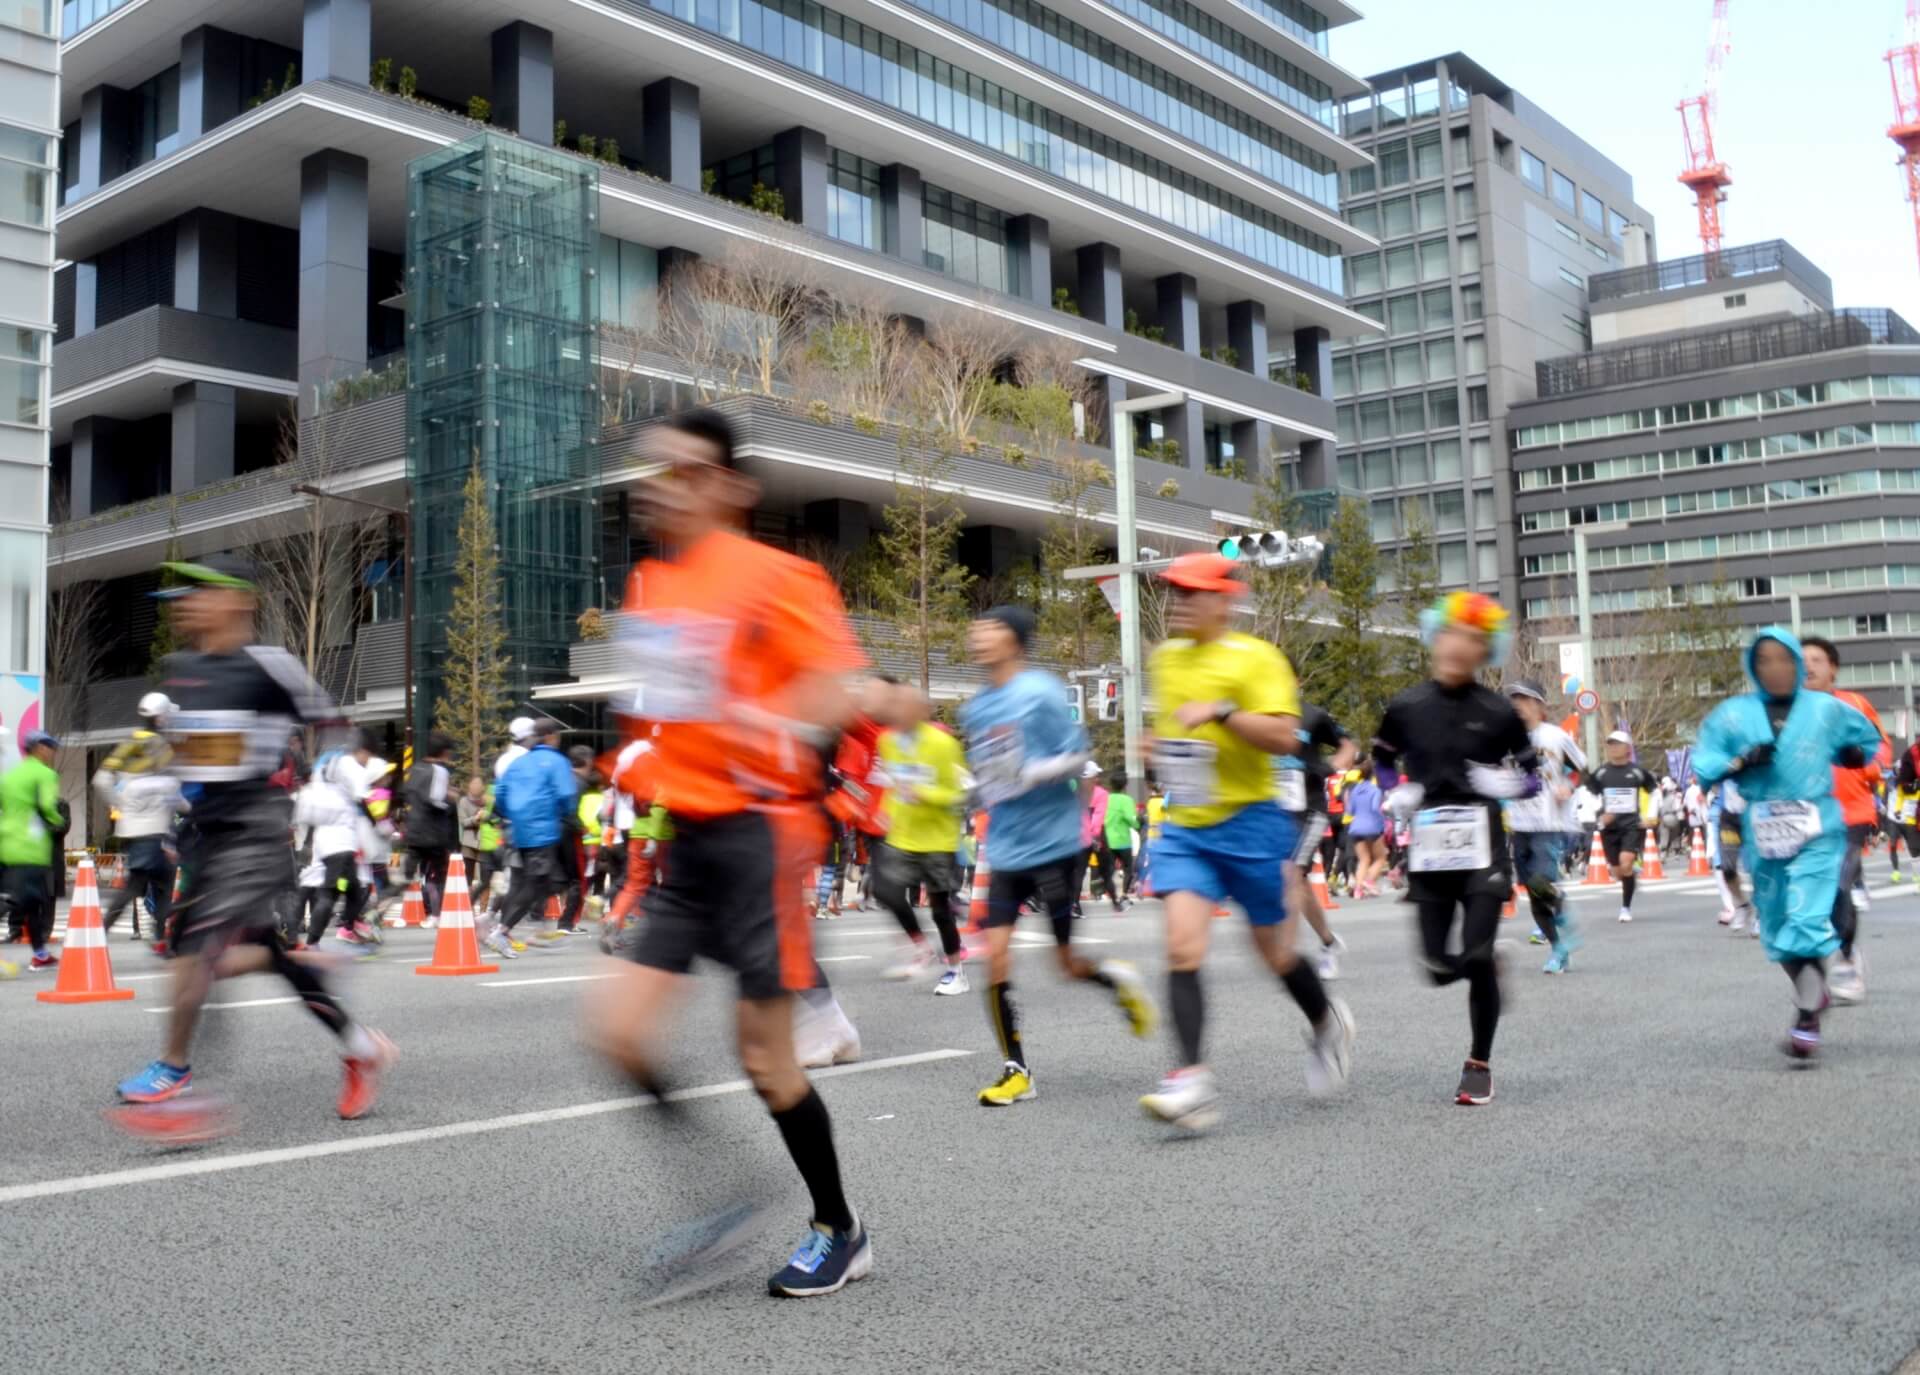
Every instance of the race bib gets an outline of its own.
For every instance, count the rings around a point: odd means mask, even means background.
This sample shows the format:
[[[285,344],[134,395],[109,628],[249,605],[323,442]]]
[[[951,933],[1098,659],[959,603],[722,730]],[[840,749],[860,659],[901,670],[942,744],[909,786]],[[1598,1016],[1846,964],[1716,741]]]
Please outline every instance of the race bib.
[[[669,618],[653,616],[633,617],[624,622],[623,639],[639,681],[634,711],[647,719],[666,722],[699,722],[720,720],[725,698],[726,655],[734,630],[733,622],[720,618],[680,614]]]
[[[1633,788],[1610,788],[1604,789],[1602,796],[1602,810],[1612,816],[1637,816],[1639,812],[1638,790]]]
[[[1411,842],[1409,869],[1413,872],[1458,872],[1485,869],[1491,866],[1491,838],[1488,814],[1484,807],[1432,807],[1415,816]]]
[[[1163,786],[1168,805],[1175,807],[1207,807],[1215,801],[1217,793],[1217,747],[1210,741],[1195,739],[1167,739],[1156,742],[1154,754],[1154,769]]]
[[[982,804],[990,807],[1018,794],[1020,787],[1020,778],[1024,760],[1022,737],[1016,726],[1004,725],[993,728],[974,740],[968,753],[970,768],[975,777],[977,794]]]
[[[1278,795],[1281,807],[1288,812],[1299,813],[1307,810],[1306,773],[1304,769],[1283,767],[1277,770]]]
[[[1898,818],[1901,823],[1910,825],[1915,823],[1916,816],[1920,814],[1920,798],[1910,798],[1902,801],[1899,808]]]
[[[1753,802],[1750,812],[1755,847],[1764,859],[1789,860],[1809,842],[1821,834],[1821,824],[1818,809],[1814,804],[1794,801]]]

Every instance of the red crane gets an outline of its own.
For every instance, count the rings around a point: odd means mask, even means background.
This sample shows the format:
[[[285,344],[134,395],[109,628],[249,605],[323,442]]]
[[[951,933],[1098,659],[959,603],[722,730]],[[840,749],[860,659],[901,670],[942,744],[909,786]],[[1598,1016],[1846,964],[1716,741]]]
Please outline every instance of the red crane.
[[[1714,0],[1712,29],[1707,58],[1705,83],[1701,94],[1682,100],[1677,108],[1681,114],[1687,164],[1678,179],[1696,196],[1699,232],[1705,254],[1718,254],[1723,243],[1719,208],[1732,181],[1730,170],[1715,154],[1711,122],[1716,113],[1720,77],[1731,43],[1728,16],[1728,0]]]
[[[1914,210],[1916,245],[1920,247],[1920,0],[1908,0],[1906,15],[1906,44],[1885,54],[1889,65],[1896,110],[1895,123],[1887,129],[1888,135],[1899,145],[1907,182],[1907,198]]]

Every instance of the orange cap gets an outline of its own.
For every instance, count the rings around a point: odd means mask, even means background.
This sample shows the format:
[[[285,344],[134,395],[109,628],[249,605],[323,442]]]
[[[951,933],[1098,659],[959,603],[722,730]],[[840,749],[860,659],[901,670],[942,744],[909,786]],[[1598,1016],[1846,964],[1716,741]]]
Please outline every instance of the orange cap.
[[[1230,576],[1237,568],[1235,562],[1218,553],[1198,552],[1179,556],[1161,575],[1163,580],[1175,586],[1195,591],[1243,594],[1249,590],[1246,584]]]

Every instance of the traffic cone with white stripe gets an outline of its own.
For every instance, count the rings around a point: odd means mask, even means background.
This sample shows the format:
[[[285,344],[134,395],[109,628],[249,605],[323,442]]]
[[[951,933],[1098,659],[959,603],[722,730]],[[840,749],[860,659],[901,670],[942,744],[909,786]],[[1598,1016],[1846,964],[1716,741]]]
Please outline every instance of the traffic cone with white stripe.
[[[1595,829],[1592,841],[1587,872],[1581,886],[1597,886],[1609,884],[1613,881],[1611,871],[1606,860],[1599,830]]]
[[[1317,849],[1314,855],[1310,878],[1311,889],[1315,898],[1323,911],[1339,910],[1340,904],[1333,900],[1327,881],[1320,853]]]
[[[1711,877],[1712,870],[1709,864],[1702,830],[1696,826],[1692,831],[1691,847],[1687,874],[1688,878]]]
[[[988,814],[983,809],[974,816],[975,862],[969,908],[967,935],[974,935],[984,930],[987,917],[991,872],[987,851]]]
[[[425,927],[429,923],[423,899],[420,880],[416,879],[405,890],[401,907],[397,914],[389,914],[385,923],[390,927]]]
[[[424,975],[457,976],[499,972],[498,964],[482,963],[462,856],[455,854],[450,857],[434,953],[431,962],[416,967],[415,974]]]
[[[118,989],[114,984],[98,893],[96,869],[91,859],[83,859],[78,866],[68,919],[67,936],[54,989],[39,991],[37,1000],[48,1003],[65,1004],[132,1000],[135,995],[132,989]]]
[[[1643,881],[1661,881],[1666,879],[1661,854],[1653,831],[1650,827],[1647,832],[1643,852],[1640,877]]]

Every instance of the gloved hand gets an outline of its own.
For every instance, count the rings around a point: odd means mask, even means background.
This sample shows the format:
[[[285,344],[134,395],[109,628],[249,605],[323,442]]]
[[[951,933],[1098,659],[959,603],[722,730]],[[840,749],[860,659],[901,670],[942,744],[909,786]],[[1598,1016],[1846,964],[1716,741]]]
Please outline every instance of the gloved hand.
[[[1743,768],[1748,769],[1766,767],[1772,763],[1775,753],[1775,745],[1769,741],[1752,745],[1739,756]]]
[[[1409,781],[1398,785],[1387,795],[1386,806],[1390,814],[1398,821],[1404,823],[1410,821],[1419,810],[1424,800],[1424,789],[1422,785]]]
[[[1493,799],[1513,799],[1527,796],[1538,789],[1538,779],[1533,775],[1518,769],[1492,766],[1470,762],[1467,770],[1470,783],[1480,796]]]
[[[1859,746],[1849,744],[1836,753],[1836,762],[1839,766],[1847,768],[1861,768],[1865,766],[1867,761],[1865,753]]]

